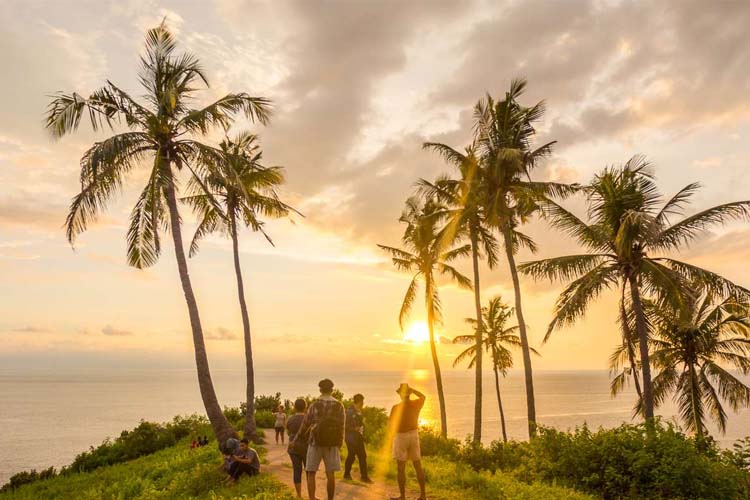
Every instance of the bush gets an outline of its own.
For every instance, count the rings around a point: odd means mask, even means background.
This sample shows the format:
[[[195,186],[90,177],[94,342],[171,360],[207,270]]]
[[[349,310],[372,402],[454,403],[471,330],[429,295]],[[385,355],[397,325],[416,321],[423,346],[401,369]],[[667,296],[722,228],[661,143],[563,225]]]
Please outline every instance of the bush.
[[[2,493],[13,490],[23,485],[32,483],[41,480],[49,479],[57,476],[56,470],[52,467],[38,472],[34,469],[30,471],[24,471],[11,476],[8,483],[0,487],[0,493]]]
[[[260,428],[273,428],[275,424],[276,419],[272,412],[268,410],[259,410],[261,411],[256,411],[255,416],[256,426]]]

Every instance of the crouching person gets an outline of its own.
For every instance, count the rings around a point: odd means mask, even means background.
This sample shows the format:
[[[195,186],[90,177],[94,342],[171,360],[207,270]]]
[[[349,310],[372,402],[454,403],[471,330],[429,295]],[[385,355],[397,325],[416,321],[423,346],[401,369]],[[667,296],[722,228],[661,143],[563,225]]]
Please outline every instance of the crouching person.
[[[260,471],[260,462],[258,454],[255,450],[249,447],[249,441],[246,439],[242,439],[239,444],[239,448],[231,457],[231,462],[229,469],[230,482],[233,484],[244,474],[251,476],[257,475]]]

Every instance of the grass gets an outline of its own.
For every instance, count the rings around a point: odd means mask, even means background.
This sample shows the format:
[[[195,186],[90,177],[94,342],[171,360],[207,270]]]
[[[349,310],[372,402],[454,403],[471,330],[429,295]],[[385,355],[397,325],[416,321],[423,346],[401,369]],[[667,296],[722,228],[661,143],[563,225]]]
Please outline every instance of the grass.
[[[224,475],[218,468],[222,458],[214,445],[190,450],[188,441],[184,441],[176,446],[124,463],[100,468],[88,473],[73,473],[23,486],[11,492],[0,495],[1,500],[36,500],[40,499],[81,500],[226,500],[294,500],[292,493],[272,475],[262,474],[254,478],[243,477],[236,486],[231,487],[224,484]]]
[[[0,494],[1,500],[36,500],[40,499],[85,500],[295,500],[293,493],[272,475],[264,474],[254,478],[244,477],[234,488],[223,484],[224,474],[218,470],[220,455],[217,449],[211,446],[190,450],[188,441],[183,441],[176,446],[124,463],[100,468],[90,472],[69,474],[23,486],[11,492]],[[433,500],[591,500],[593,497],[564,488],[540,484],[526,484],[501,473],[476,472],[467,466],[456,464],[440,457],[429,457],[424,460],[428,481],[428,496]],[[395,467],[386,457],[384,466],[388,481],[395,485]],[[409,467],[409,485],[416,486],[413,470]],[[375,452],[370,456],[373,461],[380,460]]]

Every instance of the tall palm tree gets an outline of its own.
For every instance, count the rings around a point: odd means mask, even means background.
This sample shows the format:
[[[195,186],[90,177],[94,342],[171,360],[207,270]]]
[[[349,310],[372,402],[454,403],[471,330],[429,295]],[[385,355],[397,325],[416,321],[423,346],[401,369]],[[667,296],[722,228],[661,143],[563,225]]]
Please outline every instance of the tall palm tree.
[[[207,86],[207,81],[198,61],[192,54],[176,54],[177,42],[163,23],[147,33],[139,80],[146,93],[143,105],[109,81],[87,98],[76,93],[55,95],[48,109],[45,125],[54,137],[59,138],[78,129],[82,118],[87,117],[95,131],[107,126],[113,129],[115,124],[125,125],[127,130],[95,143],[81,158],[81,192],[73,198],[66,222],[68,240],[73,245],[78,234],[86,230],[119,190],[128,174],[142,164],[150,163],[151,169],[148,181],[133,209],[127,237],[127,261],[134,267],[143,268],[154,264],[161,253],[159,230],[168,227],[171,232],[179,274],[190,318],[200,392],[209,419],[220,443],[235,433],[224,416],[213,388],[198,309],[190,279],[182,241],[181,224],[177,201],[177,174],[185,168],[199,178],[203,176],[209,149],[195,138],[206,133],[216,125],[227,127],[236,113],[242,113],[250,120],[266,123],[271,103],[267,99],[242,93],[227,95],[200,110],[190,107],[197,88],[202,84]]]
[[[684,207],[699,187],[696,183],[687,185],[665,203],[643,157],[634,157],[621,167],[605,168],[585,189],[589,206],[587,223],[555,202],[547,201],[545,210],[553,226],[575,237],[588,253],[541,260],[524,264],[518,270],[537,279],[543,278],[570,282],[557,300],[554,317],[548,328],[545,342],[556,328],[571,324],[584,315],[590,303],[605,290],[617,287],[627,287],[634,318],[642,374],[643,414],[648,421],[654,417],[654,398],[649,351],[649,329],[644,307],[644,294],[651,296],[658,306],[683,310],[696,284],[715,296],[750,297],[750,291],[715,273],[669,257],[653,255],[662,252],[676,251],[703,233],[712,225],[750,216],[750,201],[732,202],[709,208],[672,224],[669,219],[683,212]]]
[[[250,322],[245,296],[239,255],[238,232],[238,222],[262,234],[272,246],[273,242],[264,229],[263,217],[281,218],[288,215],[292,208],[279,200],[275,189],[284,182],[283,167],[266,167],[262,165],[262,155],[256,135],[244,131],[233,138],[224,138],[211,161],[203,178],[193,176],[189,186],[190,196],[183,198],[199,216],[199,222],[188,253],[191,257],[197,253],[200,241],[208,234],[219,231],[231,238],[239,302],[243,326],[246,366],[246,416],[243,433],[246,437],[255,436],[256,428],[254,409],[255,392],[253,356]]]
[[[501,301],[501,297],[497,296],[491,299],[488,306],[482,308],[482,313],[484,325],[483,347],[490,354],[495,378],[495,386],[498,405],[500,415],[503,440],[507,443],[507,432],[499,382],[500,374],[505,378],[508,369],[513,367],[513,358],[509,347],[521,347],[520,337],[516,334],[519,326],[506,327],[507,323],[513,314],[513,309]],[[454,367],[468,359],[470,368],[474,365],[477,351],[476,345],[471,345],[457,356],[454,361]],[[474,341],[474,334],[469,335],[461,335],[454,338],[453,343],[469,343]],[[476,320],[473,318],[467,318],[466,322],[476,328]]]
[[[484,202],[488,223],[498,229],[503,238],[505,254],[514,289],[516,315],[518,323],[523,355],[529,436],[534,437],[536,430],[536,412],[530,347],[522,305],[522,297],[515,256],[521,247],[536,252],[536,246],[531,238],[518,230],[539,208],[538,199],[545,197],[565,197],[575,192],[578,186],[552,182],[531,181],[531,174],[542,159],[550,154],[554,141],[532,148],[532,141],[536,132],[535,123],[541,119],[546,108],[543,101],[528,108],[519,104],[518,99],[524,92],[527,84],[525,79],[514,79],[502,100],[496,101],[489,94],[477,103],[474,110],[474,126],[476,147],[483,173],[483,182],[486,195]]]
[[[471,250],[474,286],[474,296],[476,320],[475,343],[476,350],[475,369],[475,404],[473,442],[481,442],[482,406],[483,395],[482,382],[482,334],[483,330],[479,268],[479,260],[484,255],[491,269],[497,262],[497,243],[486,220],[485,205],[483,201],[485,195],[481,169],[472,146],[466,148],[465,153],[461,153],[444,144],[427,142],[423,147],[437,152],[457,170],[460,178],[454,179],[447,175],[441,176],[433,183],[421,178],[418,184],[421,192],[428,197],[435,196],[443,204],[442,215],[449,221],[440,233],[440,245],[449,246],[457,239],[468,238]]]
[[[467,256],[471,250],[470,245],[465,245],[446,250],[440,238],[439,229],[442,208],[435,199],[423,199],[415,196],[408,199],[403,213],[399,220],[407,226],[402,239],[403,249],[382,245],[377,245],[390,255],[393,265],[401,271],[413,273],[412,278],[404,297],[399,315],[399,323],[402,329],[404,321],[409,314],[419,289],[420,283],[424,285],[424,295],[429,333],[430,346],[439,400],[441,423],[441,435],[447,438],[447,420],[441,371],[438,357],[434,330],[435,324],[441,322],[442,317],[436,274],[444,275],[464,288],[472,288],[471,280],[449,264],[457,258]]]
[[[727,414],[722,404],[724,399],[734,411],[750,405],[750,388],[727,369],[735,368],[745,375],[750,374],[750,318],[747,304],[741,304],[730,298],[715,302],[710,294],[689,300],[686,312],[657,307],[648,308],[654,326],[651,357],[656,374],[653,381],[655,404],[660,405],[672,392],[679,409],[679,415],[688,430],[694,433],[699,442],[703,441],[706,433],[705,419],[709,416],[717,423],[722,434],[726,431]]]

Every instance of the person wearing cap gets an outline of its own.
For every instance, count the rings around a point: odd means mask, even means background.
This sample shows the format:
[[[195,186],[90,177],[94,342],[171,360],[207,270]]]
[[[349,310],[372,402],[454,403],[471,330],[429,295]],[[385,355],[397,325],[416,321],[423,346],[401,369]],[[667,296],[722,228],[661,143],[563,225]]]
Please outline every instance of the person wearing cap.
[[[328,500],[333,500],[335,493],[335,472],[341,470],[340,449],[343,445],[345,421],[345,411],[343,405],[332,396],[334,384],[330,379],[323,379],[318,384],[321,396],[309,406],[297,435],[309,435],[309,441],[305,465],[309,500],[316,500],[316,474],[322,460],[325,467],[327,482],[327,494]]]
[[[392,452],[394,458],[397,462],[399,497],[392,497],[391,500],[405,500],[406,470],[406,461],[411,461],[415,470],[420,489],[420,496],[418,500],[426,500],[425,476],[421,464],[421,453],[418,430],[419,424],[419,415],[424,405],[426,398],[424,394],[403,382],[396,391],[401,398],[401,402],[392,408],[389,421],[390,430],[394,433]],[[412,394],[417,399],[411,399]]]

